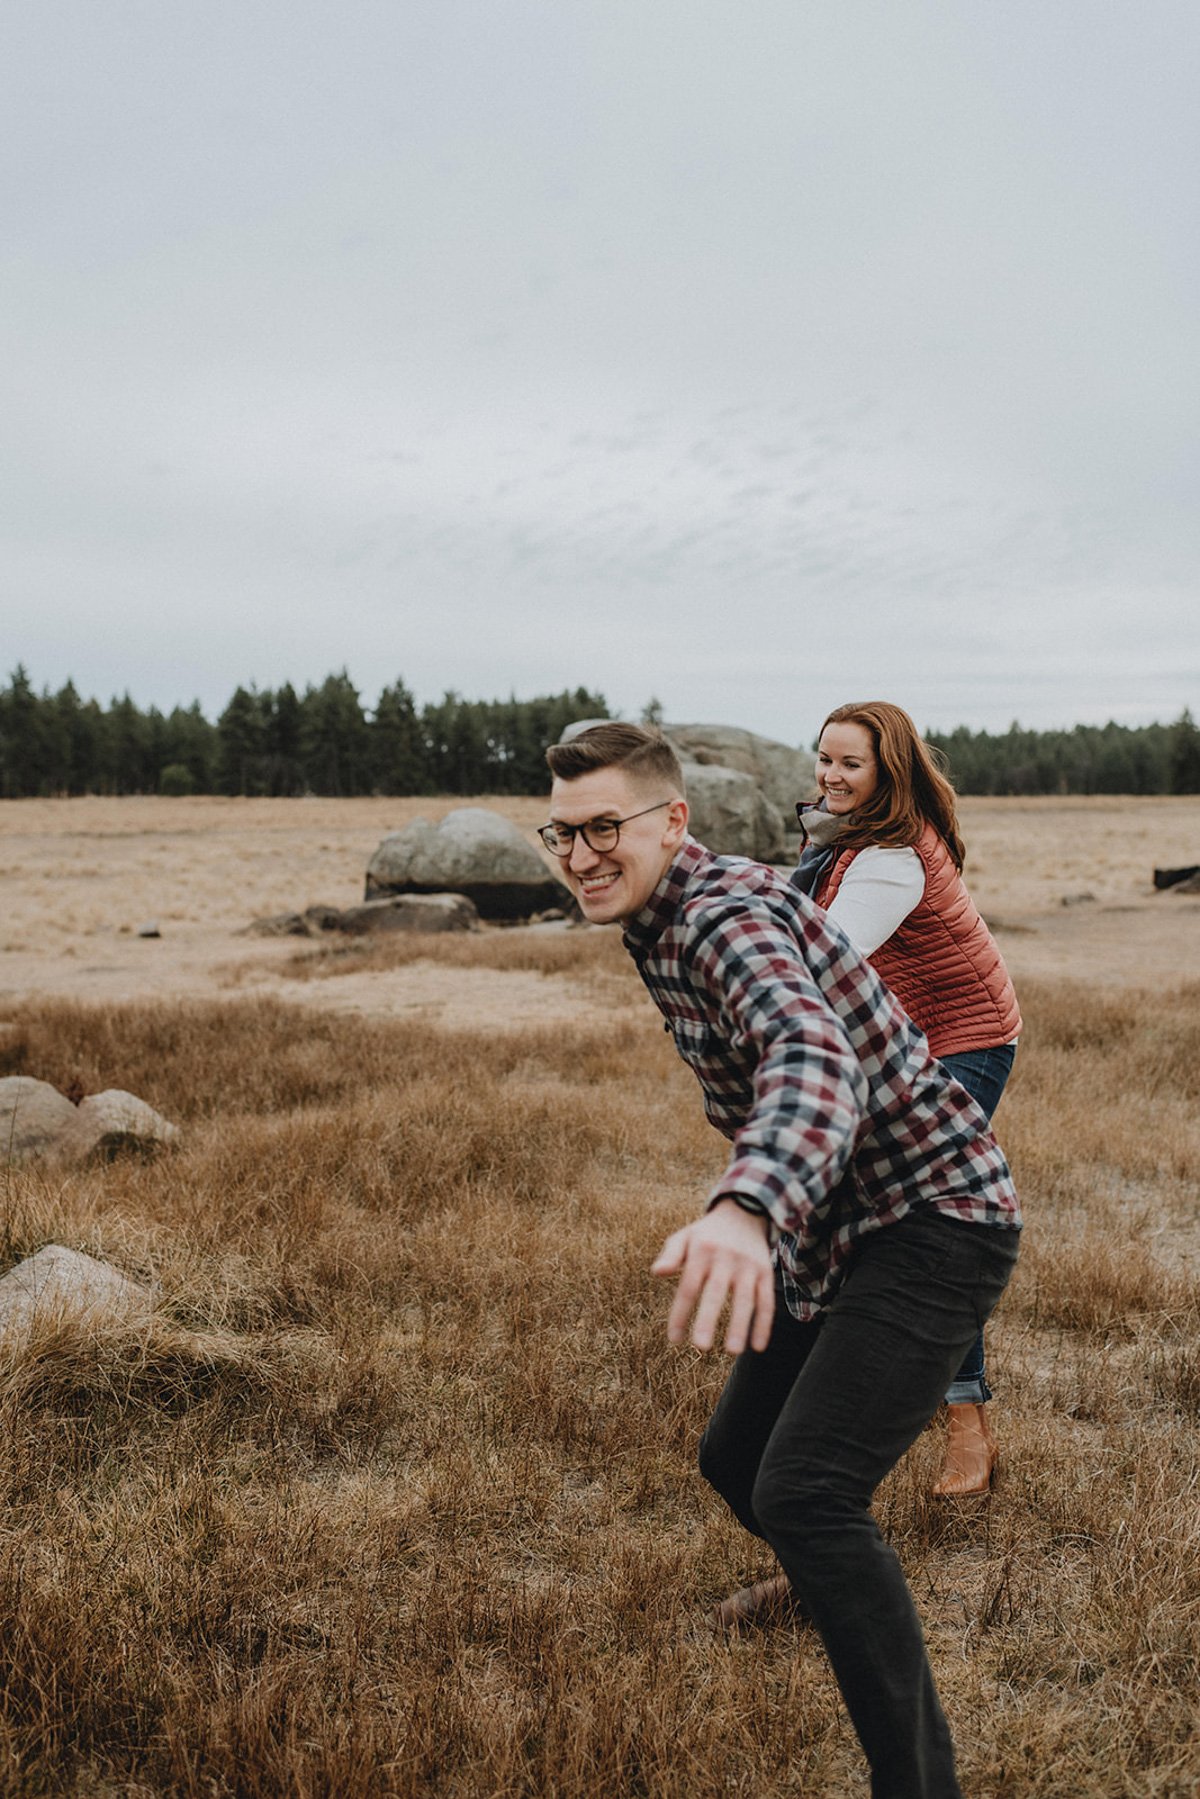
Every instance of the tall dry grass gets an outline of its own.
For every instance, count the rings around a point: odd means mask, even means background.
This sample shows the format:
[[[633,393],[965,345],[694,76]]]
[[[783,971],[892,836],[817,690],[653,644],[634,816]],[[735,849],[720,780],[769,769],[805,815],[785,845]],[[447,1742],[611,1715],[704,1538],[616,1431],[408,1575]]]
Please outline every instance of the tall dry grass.
[[[494,1036],[334,1017],[249,999],[220,1006],[22,1009],[0,1045],[0,1066],[69,1085],[130,1087],[186,1126],[179,1149],[156,1163],[121,1162],[65,1177],[9,1168],[0,1175],[0,1242],[5,1266],[48,1240],[77,1244],[158,1285],[161,1304],[149,1330],[50,1328],[0,1364],[0,1790],[9,1794],[571,1796],[861,1793],[859,1756],[817,1643],[800,1628],[715,1644],[701,1626],[705,1604],[766,1566],[694,1473],[694,1447],[724,1367],[664,1345],[665,1294],[645,1273],[663,1234],[691,1212],[723,1153],[665,1036],[647,1024],[617,945],[597,935],[582,954],[580,980],[612,984],[612,1026]],[[1029,1029],[997,1125],[1017,1168],[1029,1223],[1021,1267],[989,1336],[1004,1479],[984,1513],[945,1512],[926,1497],[940,1438],[930,1431],[881,1490],[878,1509],[911,1574],[972,1795],[1162,1795],[1200,1790],[1200,1290],[1196,1279],[1198,990],[1149,1001],[1049,986],[1023,991]]]

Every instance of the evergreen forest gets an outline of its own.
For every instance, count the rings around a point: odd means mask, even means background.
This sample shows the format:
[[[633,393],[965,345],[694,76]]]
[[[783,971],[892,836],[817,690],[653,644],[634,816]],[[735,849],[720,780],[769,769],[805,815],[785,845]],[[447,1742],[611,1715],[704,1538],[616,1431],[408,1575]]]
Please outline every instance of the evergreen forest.
[[[20,665],[0,690],[0,798],[135,794],[260,796],[538,793],[546,786],[544,750],[570,721],[611,716],[603,696],[584,687],[526,700],[471,700],[449,690],[440,701],[419,706],[401,678],[381,690],[373,708],[366,705],[344,669],[299,694],[288,682],[273,690],[239,685],[214,723],[194,703],[165,713],[153,706],[142,711],[127,694],[104,705],[82,697],[70,679],[58,692],[38,691]],[[957,791],[969,795],[1108,794],[1187,794],[1200,792],[1200,729],[1187,709],[1175,722],[1132,727],[1115,723],[1036,732],[1014,723],[1006,732],[927,730],[927,740],[943,753]],[[644,715],[659,720],[661,707],[651,700]]]

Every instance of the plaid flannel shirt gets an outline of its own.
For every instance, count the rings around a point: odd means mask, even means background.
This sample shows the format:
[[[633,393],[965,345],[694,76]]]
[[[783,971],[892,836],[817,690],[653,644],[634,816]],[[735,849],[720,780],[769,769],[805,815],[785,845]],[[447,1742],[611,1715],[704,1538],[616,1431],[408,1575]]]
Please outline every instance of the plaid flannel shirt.
[[[1016,1230],[1021,1220],[1008,1166],[978,1106],[941,1067],[898,1001],[830,919],[775,869],[738,858],[718,857],[689,837],[643,910],[626,925],[624,941],[682,1056],[700,1081],[708,1120],[733,1142],[732,1157],[707,1204],[729,1197],[772,1220],[787,1305],[796,1318],[810,1319],[836,1292],[855,1242],[924,1204],[964,1221]]]

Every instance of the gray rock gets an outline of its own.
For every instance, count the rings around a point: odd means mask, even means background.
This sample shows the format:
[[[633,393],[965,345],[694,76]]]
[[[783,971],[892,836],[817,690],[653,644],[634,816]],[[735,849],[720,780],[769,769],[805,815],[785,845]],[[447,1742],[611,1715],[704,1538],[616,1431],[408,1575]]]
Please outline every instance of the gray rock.
[[[0,1163],[20,1162],[36,1157],[77,1159],[87,1154],[91,1145],[90,1131],[81,1123],[77,1107],[49,1083],[27,1076],[8,1076],[0,1080]]]
[[[52,1243],[20,1263],[0,1280],[0,1337],[10,1344],[13,1337],[27,1334],[36,1323],[68,1317],[93,1323],[109,1319],[125,1324],[146,1321],[155,1309],[152,1290],[128,1279],[112,1266],[76,1250]]]
[[[704,765],[730,768],[751,776],[786,820],[792,821],[796,802],[815,797],[814,754],[736,727],[704,724],[685,724],[665,726],[665,732],[683,760]]]
[[[246,933],[269,937],[292,936],[311,938],[338,932],[353,935],[393,931],[440,932],[479,929],[479,914],[471,901],[459,893],[407,894],[370,900],[358,906],[340,909],[325,905],[310,906],[302,913],[287,913],[256,919],[246,929]]]
[[[82,1099],[76,1111],[82,1128],[87,1133],[88,1146],[84,1154],[107,1159],[121,1152],[150,1154],[176,1140],[179,1134],[178,1127],[163,1117],[145,1101],[124,1090],[111,1089]]]
[[[785,858],[787,845],[783,818],[752,775],[725,767],[685,762],[683,768],[690,813],[689,831],[714,853],[744,856],[771,864]]]
[[[463,807],[453,810],[437,826],[422,818],[383,839],[368,864],[364,898],[369,901],[401,894],[462,894],[471,900],[482,918],[524,918],[563,903],[564,888],[542,858],[513,824],[488,808]]]
[[[0,1079],[0,1161],[42,1160],[80,1162],[90,1157],[107,1157],[125,1150],[152,1151],[174,1140],[179,1130],[140,1098],[119,1089],[86,1097],[76,1106],[50,1084],[24,1075]]]
[[[475,905],[464,895],[456,893],[408,894],[365,902],[361,905],[345,909],[340,915],[339,930],[354,935],[401,932],[440,933],[479,930],[481,921]]]
[[[158,922],[154,920],[148,920],[138,928],[137,937],[144,939],[155,939],[160,938],[162,934]]]

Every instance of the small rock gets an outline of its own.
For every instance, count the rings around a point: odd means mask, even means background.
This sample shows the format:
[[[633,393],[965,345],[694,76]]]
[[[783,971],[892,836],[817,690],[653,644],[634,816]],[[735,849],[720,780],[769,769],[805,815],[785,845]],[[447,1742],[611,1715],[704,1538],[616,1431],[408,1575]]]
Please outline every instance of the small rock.
[[[34,1157],[68,1157],[74,1159],[87,1154],[90,1146],[90,1133],[81,1123],[76,1106],[52,1084],[28,1076],[16,1075],[0,1078],[0,1162],[21,1162]]]
[[[128,1279],[111,1265],[66,1246],[51,1243],[23,1261],[0,1280],[0,1335],[6,1342],[25,1333],[40,1319],[68,1317],[93,1321],[109,1318],[125,1323],[148,1318],[153,1311],[154,1297],[148,1288]]]
[[[1155,868],[1153,872],[1153,883],[1156,890],[1167,890],[1182,886],[1200,875],[1200,865],[1187,865],[1168,868]]]
[[[146,1102],[126,1091],[113,1089],[85,1097],[79,1103],[77,1115],[88,1136],[87,1154],[104,1160],[124,1151],[150,1154],[175,1140],[179,1134],[178,1127],[163,1117]]]
[[[157,921],[149,920],[140,925],[137,931],[137,936],[142,939],[155,939],[160,938],[162,934]]]
[[[1060,906],[1068,907],[1095,902],[1096,896],[1089,891],[1068,895],[1060,896]]]
[[[152,1151],[176,1139],[179,1129],[137,1096],[121,1090],[111,1090],[79,1099],[78,1105],[50,1084],[27,1076],[11,1076],[0,1079],[0,1161],[22,1162],[34,1158],[80,1162],[91,1156],[107,1158],[123,1150]]]
[[[400,932],[441,933],[479,930],[481,921],[475,905],[463,895],[452,893],[412,894],[370,901],[341,912],[339,929],[353,935]]]

